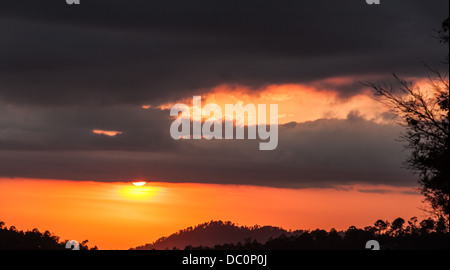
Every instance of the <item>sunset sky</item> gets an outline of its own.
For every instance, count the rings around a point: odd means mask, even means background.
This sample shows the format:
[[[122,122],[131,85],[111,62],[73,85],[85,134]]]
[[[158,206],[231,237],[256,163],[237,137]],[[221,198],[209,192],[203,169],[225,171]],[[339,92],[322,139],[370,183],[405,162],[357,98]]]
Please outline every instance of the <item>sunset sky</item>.
[[[410,188],[382,186],[377,187],[357,185],[339,188],[314,188],[298,189],[240,185],[149,183],[139,188],[129,183],[23,179],[15,179],[0,179],[0,207],[7,226],[13,225],[22,230],[37,228],[45,229],[55,233],[64,240],[89,240],[89,246],[97,245],[101,249],[126,249],[153,242],[162,236],[167,236],[182,229],[212,220],[232,221],[240,225],[264,225],[279,226],[285,229],[330,229],[345,230],[352,225],[362,228],[373,223],[379,218],[393,220],[399,216],[424,218],[426,216],[416,207],[421,206],[422,197]]]
[[[46,228],[65,239],[90,240],[89,244],[108,249],[125,249],[151,242],[184,228],[211,220],[229,220],[240,225],[271,225],[291,229],[346,229],[352,225],[364,227],[379,219],[424,217],[422,197],[417,191],[417,177],[403,167],[408,153],[399,137],[403,130],[397,117],[375,98],[364,82],[393,84],[392,72],[414,82],[416,87],[427,88],[427,71],[422,62],[437,68],[444,68],[442,61],[448,54],[448,49],[437,41],[435,32],[448,15],[448,0],[416,1],[381,1],[382,5],[368,5],[365,0],[251,1],[194,0],[134,1],[93,0],[70,6],[63,1],[25,1],[3,1],[0,5],[0,207],[0,220],[19,229]],[[180,102],[192,106],[193,96],[202,96],[202,106],[213,102],[223,108],[226,104],[278,104],[278,147],[271,151],[258,150],[259,140],[172,140],[170,126],[174,119],[169,113],[172,105]],[[130,183],[140,180],[148,183],[140,188]]]

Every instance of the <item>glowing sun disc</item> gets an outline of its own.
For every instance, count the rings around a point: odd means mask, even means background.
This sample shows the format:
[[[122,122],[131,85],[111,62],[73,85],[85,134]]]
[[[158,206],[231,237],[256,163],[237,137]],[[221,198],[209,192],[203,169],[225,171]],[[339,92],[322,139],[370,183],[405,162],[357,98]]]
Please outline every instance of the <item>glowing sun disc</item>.
[[[146,183],[146,181],[140,181],[138,182],[133,182],[131,183],[135,186],[144,186]]]

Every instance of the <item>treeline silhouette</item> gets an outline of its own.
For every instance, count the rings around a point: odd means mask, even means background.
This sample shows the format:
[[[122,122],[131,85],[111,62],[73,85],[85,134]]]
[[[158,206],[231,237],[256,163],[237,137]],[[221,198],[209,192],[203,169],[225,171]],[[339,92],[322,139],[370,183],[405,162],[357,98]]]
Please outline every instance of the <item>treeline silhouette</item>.
[[[365,243],[370,240],[377,240],[383,250],[448,250],[450,245],[449,238],[449,225],[447,220],[443,218],[435,220],[430,218],[420,221],[414,217],[406,222],[403,218],[398,218],[391,222],[378,219],[373,226],[368,226],[362,229],[351,226],[345,231],[338,231],[334,229],[328,231],[320,229],[287,231],[278,227],[256,225],[251,227],[239,226],[231,222],[211,221],[181,230],[168,237],[162,237],[154,243],[135,248],[136,250],[143,249],[153,249],[216,250],[352,250],[365,249]],[[6,227],[4,222],[0,221],[0,250],[64,250],[67,240],[61,242],[59,237],[47,231],[42,233],[37,228],[30,231],[18,231],[14,226]],[[97,250],[96,246],[89,248],[86,240],[80,243],[80,250]],[[215,241],[220,241],[220,244],[210,244]],[[226,232],[220,236],[215,233]]]
[[[206,246],[195,246],[189,245],[185,247],[185,250],[286,250],[352,250],[365,249],[365,243],[370,240],[377,240],[383,250],[448,250],[450,245],[449,240],[449,231],[448,221],[442,218],[435,220],[429,218],[418,222],[417,218],[413,217],[406,223],[404,219],[398,218],[391,223],[387,221],[377,220],[373,226],[368,226],[362,229],[351,226],[345,231],[336,231],[334,228],[329,231],[318,229],[310,231],[298,231],[294,234],[290,233],[286,234],[284,233],[278,237],[269,239],[266,243],[261,243],[250,237],[236,243],[231,243],[216,245],[212,247]]]
[[[42,233],[36,228],[30,231],[17,230],[15,226],[6,227],[4,222],[0,220],[0,250],[65,250],[65,243],[69,240],[61,241],[60,243],[60,237],[54,235],[47,230]],[[90,249],[87,245],[88,239],[80,243],[80,250],[95,250],[98,248],[95,246]]]

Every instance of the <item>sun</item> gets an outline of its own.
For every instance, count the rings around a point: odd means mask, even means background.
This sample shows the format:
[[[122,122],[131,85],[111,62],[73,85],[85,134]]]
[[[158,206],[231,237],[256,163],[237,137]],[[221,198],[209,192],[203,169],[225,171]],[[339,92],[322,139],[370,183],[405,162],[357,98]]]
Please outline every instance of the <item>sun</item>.
[[[144,181],[136,181],[138,182],[133,182],[131,183],[135,186],[140,186],[138,187],[143,186],[148,182]]]

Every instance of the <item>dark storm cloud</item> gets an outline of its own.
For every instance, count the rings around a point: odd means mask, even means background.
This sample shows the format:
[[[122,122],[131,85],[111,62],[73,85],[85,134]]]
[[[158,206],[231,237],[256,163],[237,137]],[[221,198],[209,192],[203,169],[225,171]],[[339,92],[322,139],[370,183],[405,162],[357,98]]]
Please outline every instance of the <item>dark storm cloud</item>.
[[[22,112],[9,106],[9,122],[8,128],[0,129],[0,177],[23,177],[105,181],[125,181],[142,177],[155,181],[261,185],[283,187],[326,187],[357,183],[410,186],[415,183],[412,176],[401,166],[405,154],[400,143],[396,141],[401,128],[390,125],[380,125],[362,118],[354,111],[345,120],[325,119],[302,123],[291,123],[280,126],[278,148],[273,151],[260,151],[258,147],[259,140],[191,140],[175,141],[170,138],[167,111],[134,109],[129,107],[106,110],[93,109],[87,113],[70,109],[48,110],[40,107],[34,111]],[[93,128],[99,128],[123,131],[122,135],[111,137],[93,134]],[[0,118],[3,127],[8,123]]]
[[[385,1],[379,6],[368,6],[364,0],[332,1],[203,1],[196,0],[184,1],[119,1],[93,0],[70,6],[62,0],[44,1],[7,0],[0,3],[0,98],[8,103],[45,105],[78,104],[113,104],[124,103],[139,104],[164,102],[200,93],[219,84],[244,84],[255,88],[274,83],[308,83],[331,77],[348,76],[361,76],[369,78],[373,75],[387,76],[394,71],[406,76],[421,76],[424,71],[421,60],[433,64],[444,58],[447,50],[432,38],[433,32],[448,15],[448,1]],[[360,91],[360,85],[336,89],[346,96]]]
[[[381,188],[379,189],[375,188],[373,189],[357,189],[358,192],[367,193],[383,194],[394,193],[399,193],[409,195],[416,195],[420,194],[419,190],[413,191],[415,190],[404,190],[398,191],[390,189],[385,189]]]
[[[169,151],[176,145],[170,136],[169,131],[171,120],[168,111],[152,110],[144,110],[136,106],[84,107],[35,107],[6,105],[0,103],[0,150],[66,151],[97,150],[156,151]],[[93,134],[94,129],[123,132],[115,137]]]
[[[400,166],[406,154],[396,140],[401,129],[395,126],[377,124],[352,113],[344,120],[326,119],[303,123],[291,123],[280,126],[279,147],[273,151],[258,151],[258,140],[173,141],[169,134],[170,119],[168,112],[155,109],[145,110],[135,105],[163,103],[201,94],[220,84],[246,85],[257,91],[268,84],[303,83],[320,90],[334,89],[346,98],[362,90],[359,80],[384,81],[393,71],[402,76],[424,76],[423,60],[433,66],[448,54],[448,49],[432,38],[433,32],[448,15],[448,1],[383,1],[379,6],[369,6],[362,0],[334,1],[230,1],[207,0],[163,1],[136,0],[130,1],[82,0],[81,5],[66,5],[64,0],[41,1],[3,0],[0,6],[0,177],[20,177],[107,181],[123,181],[138,177],[147,177],[155,181],[245,184],[291,187],[325,187],[356,183],[381,184],[408,186],[415,184],[412,176]],[[116,137],[94,134],[92,129],[121,131]],[[346,77],[345,83],[337,84],[327,78]],[[393,118],[391,114],[384,114],[383,119]]]

